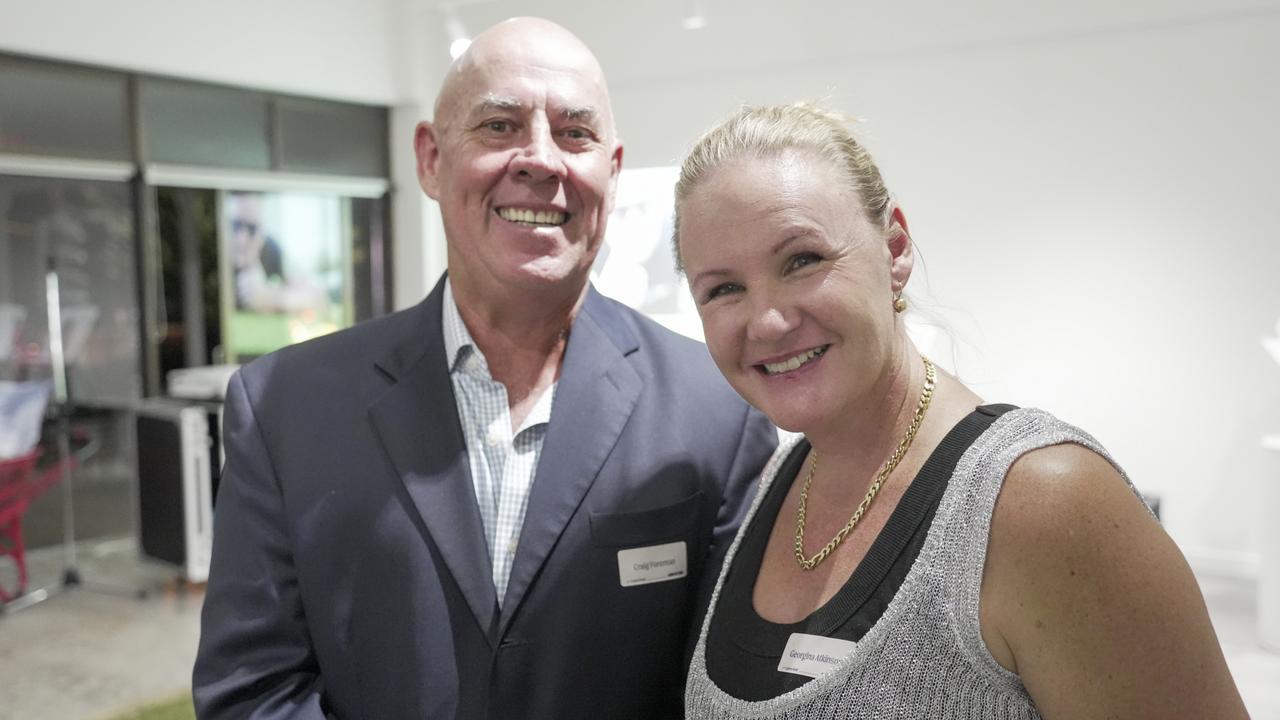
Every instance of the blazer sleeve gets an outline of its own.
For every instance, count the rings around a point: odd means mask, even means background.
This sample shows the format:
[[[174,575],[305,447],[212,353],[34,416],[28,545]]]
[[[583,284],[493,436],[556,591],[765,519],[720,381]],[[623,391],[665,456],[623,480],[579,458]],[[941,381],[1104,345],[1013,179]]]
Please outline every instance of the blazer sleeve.
[[[193,675],[193,696],[197,717],[202,719],[303,720],[327,718],[322,701],[323,686],[304,615],[282,493],[241,372],[237,372],[230,382],[224,408],[224,447],[226,458],[217,498],[211,567],[201,619],[201,634]]]
[[[755,496],[762,470],[778,445],[779,437],[776,427],[757,409],[747,406],[729,474],[726,478],[705,568],[700,579],[686,654],[686,666],[696,643],[702,622],[726,554],[736,535],[740,525]]]

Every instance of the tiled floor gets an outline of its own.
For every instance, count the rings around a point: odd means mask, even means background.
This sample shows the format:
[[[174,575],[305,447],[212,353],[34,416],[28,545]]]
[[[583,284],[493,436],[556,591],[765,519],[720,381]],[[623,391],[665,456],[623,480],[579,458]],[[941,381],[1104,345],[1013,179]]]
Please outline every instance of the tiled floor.
[[[90,546],[78,558],[75,566],[83,571],[84,584],[57,592],[39,604],[0,616],[0,720],[103,720],[138,706],[189,691],[191,666],[197,643],[201,594],[175,582],[172,570],[138,563],[132,542],[124,541]],[[62,552],[55,549],[37,551],[30,561],[33,587],[56,587],[66,564]],[[139,590],[148,594],[140,600]]]
[[[190,670],[197,642],[200,594],[174,584],[170,573],[155,567],[139,567],[130,542],[122,541],[92,547],[77,561],[89,581],[112,582],[114,590],[146,588],[151,590],[146,600],[93,586],[72,589],[26,609],[0,616],[0,720],[101,720],[138,705],[189,691]],[[1237,579],[1201,578],[1201,585],[1231,669],[1254,720],[1280,720],[1280,653],[1271,653],[1258,647],[1255,628],[1256,602],[1253,584]],[[34,560],[33,585],[56,581],[64,561],[57,551],[41,551]]]

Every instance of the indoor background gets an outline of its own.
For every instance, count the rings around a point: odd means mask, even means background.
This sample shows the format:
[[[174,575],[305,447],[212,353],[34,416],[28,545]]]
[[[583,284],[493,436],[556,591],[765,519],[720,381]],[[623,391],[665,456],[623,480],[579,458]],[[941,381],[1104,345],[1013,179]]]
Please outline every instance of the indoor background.
[[[1096,435],[1145,494],[1158,500],[1162,521],[1204,584],[1222,582],[1241,590],[1242,647],[1251,642],[1258,584],[1280,561],[1280,450],[1266,448],[1265,437],[1280,434],[1280,363],[1261,342],[1280,333],[1280,138],[1280,2],[1268,0],[1137,0],[913,2],[658,0],[643,3],[386,0],[164,1],[0,0],[0,54],[387,110],[387,307],[406,308],[428,292],[445,265],[437,211],[417,188],[411,143],[413,125],[427,117],[453,42],[511,15],[544,15],[570,28],[595,50],[606,72],[625,151],[624,168],[674,166],[699,133],[741,104],[816,100],[862,119],[858,127],[905,212],[925,268],[908,288],[929,331],[931,353],[990,401],[1042,407]],[[1255,717],[1280,717],[1280,662],[1261,650],[1244,665],[1232,664]],[[26,651],[16,647],[21,622],[49,611],[39,606],[0,619],[0,664],[26,665]],[[0,717],[29,717],[5,710],[38,689],[0,681]]]

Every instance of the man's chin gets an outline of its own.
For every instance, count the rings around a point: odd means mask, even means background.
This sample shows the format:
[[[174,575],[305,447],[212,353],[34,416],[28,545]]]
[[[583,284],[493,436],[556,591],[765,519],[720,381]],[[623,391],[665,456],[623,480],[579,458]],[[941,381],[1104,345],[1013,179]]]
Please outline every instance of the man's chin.
[[[539,294],[549,292],[555,292],[569,294],[582,291],[588,282],[590,265],[582,266],[552,259],[544,258],[512,268],[504,279],[508,288]]]

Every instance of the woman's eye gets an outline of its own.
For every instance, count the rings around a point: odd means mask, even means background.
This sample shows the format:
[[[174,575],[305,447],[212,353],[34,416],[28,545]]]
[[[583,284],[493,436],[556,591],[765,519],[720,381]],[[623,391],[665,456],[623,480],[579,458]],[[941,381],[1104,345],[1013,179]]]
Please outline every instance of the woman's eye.
[[[705,295],[704,302],[709,302],[723,296],[735,293],[741,290],[741,286],[735,283],[722,283],[711,288]]]
[[[822,258],[818,254],[811,252],[802,252],[791,257],[787,264],[787,270],[792,271],[821,262]]]

